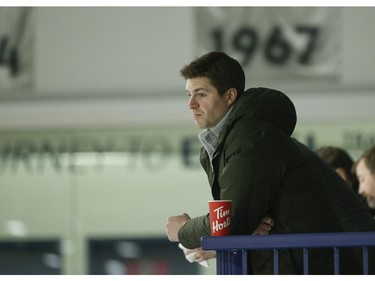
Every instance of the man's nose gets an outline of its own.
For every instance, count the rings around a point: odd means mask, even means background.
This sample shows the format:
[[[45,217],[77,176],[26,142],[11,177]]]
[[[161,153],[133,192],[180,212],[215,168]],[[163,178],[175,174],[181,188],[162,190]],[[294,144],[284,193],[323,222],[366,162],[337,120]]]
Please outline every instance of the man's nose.
[[[197,103],[193,97],[190,97],[188,104],[189,109],[192,109],[197,108],[198,104]]]

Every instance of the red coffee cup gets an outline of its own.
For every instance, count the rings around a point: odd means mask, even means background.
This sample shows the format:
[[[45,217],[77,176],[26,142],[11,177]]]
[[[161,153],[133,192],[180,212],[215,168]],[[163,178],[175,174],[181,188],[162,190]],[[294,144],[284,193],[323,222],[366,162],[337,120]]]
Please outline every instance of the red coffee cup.
[[[210,226],[211,230],[211,236],[221,236],[230,234],[231,216],[231,212],[232,200],[211,200],[213,201],[208,201],[209,207]]]

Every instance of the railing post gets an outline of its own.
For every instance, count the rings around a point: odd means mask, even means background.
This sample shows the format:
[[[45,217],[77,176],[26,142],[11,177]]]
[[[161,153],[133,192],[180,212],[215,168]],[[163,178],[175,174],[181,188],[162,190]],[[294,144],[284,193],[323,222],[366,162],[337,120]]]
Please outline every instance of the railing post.
[[[242,256],[243,258],[242,251],[234,250],[236,251],[231,252],[232,266],[232,274],[235,275],[239,275],[243,274],[243,269],[244,271],[243,265]],[[247,267],[246,265],[245,269],[245,271]]]
[[[278,275],[279,273],[279,251],[276,249],[274,249],[273,252],[274,268],[274,275]]]
[[[242,273],[243,275],[247,275],[248,273],[248,264],[247,260],[248,256],[248,252],[246,250],[242,250]]]
[[[217,262],[216,267],[217,271],[217,275],[223,275],[224,273],[225,266],[224,259],[224,255],[223,251],[216,250],[216,260]]]
[[[334,248],[334,273],[335,275],[339,275],[339,269],[340,265],[339,258],[339,248],[335,247]]]
[[[303,265],[304,275],[308,275],[309,274],[309,270],[308,255],[308,250],[307,248],[303,248]]]
[[[245,260],[245,265],[244,267],[243,255],[242,251],[216,251],[217,261],[216,270],[217,268],[217,274],[220,275],[232,275],[247,274],[247,263]]]
[[[368,275],[368,247],[362,247],[362,251],[363,263],[363,275]]]

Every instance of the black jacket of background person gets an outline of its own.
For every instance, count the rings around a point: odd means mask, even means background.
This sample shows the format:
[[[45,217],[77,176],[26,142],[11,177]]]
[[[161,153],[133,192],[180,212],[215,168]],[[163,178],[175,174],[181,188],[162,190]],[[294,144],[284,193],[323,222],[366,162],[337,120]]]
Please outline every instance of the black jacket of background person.
[[[314,153],[310,151],[307,147],[291,137],[296,124],[296,112],[293,104],[287,96],[278,91],[265,88],[251,88],[244,93],[236,103],[225,127],[219,136],[218,147],[214,155],[211,168],[210,160],[204,147],[201,151],[201,163],[208,176],[214,199],[228,199],[233,201],[231,235],[251,235],[263,217],[268,214],[274,219],[275,225],[270,234],[305,233],[320,233],[354,231],[375,231],[375,223],[368,209],[339,176]],[[199,248],[201,236],[210,235],[208,214],[189,220],[179,231],[179,239],[186,248]],[[310,249],[309,254],[309,274],[333,274],[333,249]],[[302,250],[282,250],[279,255],[280,274],[303,274]],[[273,274],[273,256],[271,251],[251,251],[249,259],[249,271],[255,274]],[[340,250],[340,274],[360,274],[362,270],[360,255],[351,249]]]

